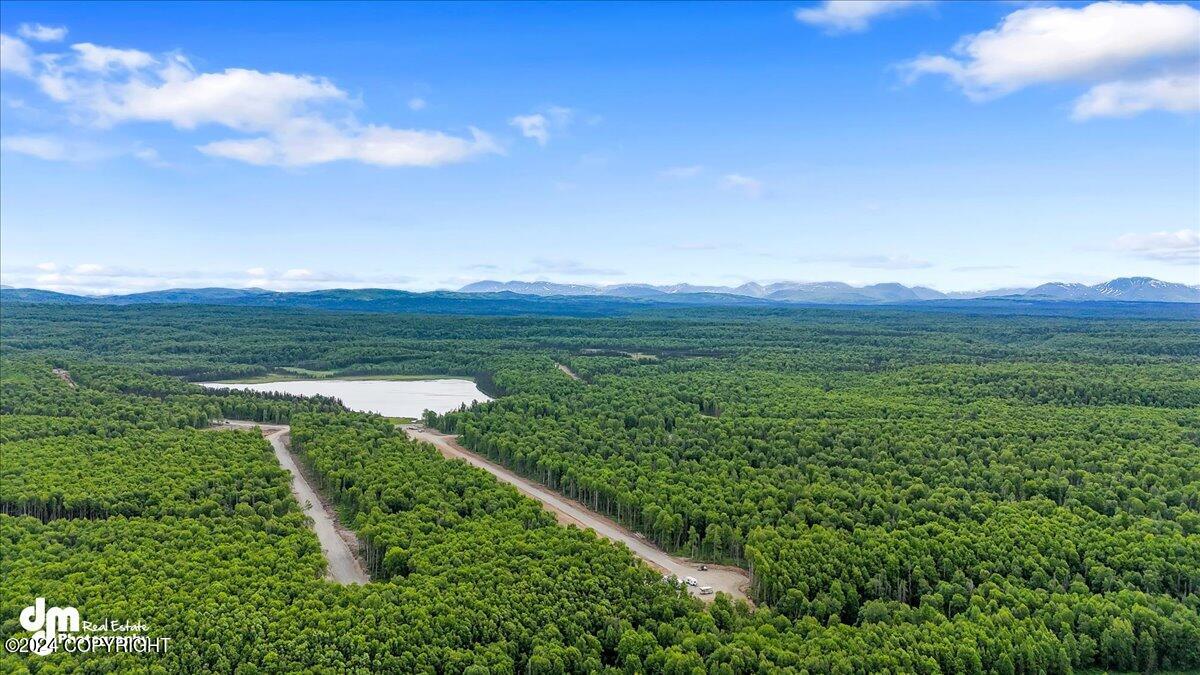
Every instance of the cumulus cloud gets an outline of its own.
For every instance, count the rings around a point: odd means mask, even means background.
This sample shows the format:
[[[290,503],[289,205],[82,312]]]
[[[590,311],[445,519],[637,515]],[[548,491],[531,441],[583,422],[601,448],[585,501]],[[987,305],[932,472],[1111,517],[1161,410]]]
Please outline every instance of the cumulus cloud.
[[[511,126],[518,128],[525,137],[535,139],[539,144],[544,146],[549,140],[548,120],[543,114],[532,114],[530,115],[520,115],[512,117],[509,122]]]
[[[918,0],[828,0],[815,7],[797,9],[794,14],[796,20],[823,28],[831,34],[865,31],[873,20],[915,6],[929,3]]]
[[[1147,233],[1131,233],[1120,236],[1113,243],[1113,249],[1144,259],[1174,264],[1194,266],[1200,265],[1200,230],[1190,229],[1182,229],[1175,231],[1163,231]]]
[[[1078,7],[1037,6],[1013,11],[995,28],[961,38],[951,55],[924,55],[902,65],[910,81],[926,74],[945,75],[973,100],[982,101],[1003,96],[1032,85],[1062,82],[1096,83],[1095,87],[1076,102],[1074,115],[1080,119],[1102,115],[1128,115],[1156,108],[1180,112],[1196,110],[1196,103],[1181,100],[1191,92],[1200,58],[1200,10],[1186,4],[1100,2]]]
[[[27,76],[32,75],[34,58],[32,50],[27,43],[20,39],[6,34],[0,34],[0,71],[5,71]]]
[[[96,45],[91,43],[77,43],[71,47],[77,54],[77,65],[84,69],[101,73],[106,73],[117,70],[136,70],[155,64],[155,59],[148,53],[134,49],[121,49]]]
[[[1129,117],[1151,110],[1164,110],[1177,113],[1195,112],[1200,110],[1200,73],[1192,73],[1159,77],[1138,81],[1117,81],[1096,85],[1074,102],[1073,117],[1079,121],[1097,117]]]
[[[721,187],[725,189],[739,192],[745,196],[754,199],[761,197],[764,192],[764,187],[761,181],[755,178],[740,174],[732,173],[723,176],[720,183]]]
[[[66,36],[68,32],[67,28],[63,26],[49,26],[38,23],[22,23],[18,29],[18,34],[23,37],[29,40],[39,42],[55,42],[62,41]]]
[[[539,145],[545,146],[550,140],[551,132],[564,129],[570,124],[575,112],[569,108],[558,106],[552,106],[542,111],[524,115],[518,115],[510,118],[509,124],[519,130],[524,137],[536,140]]]
[[[47,97],[66,106],[77,123],[99,129],[132,122],[158,122],[189,131],[211,126],[250,135],[226,138],[199,144],[198,149],[205,154],[257,165],[302,166],[345,160],[381,166],[435,166],[463,161],[479,155],[502,152],[486,133],[470,127],[468,135],[456,135],[441,131],[397,128],[385,125],[361,123],[351,111],[353,103],[347,93],[325,77],[233,67],[213,72],[198,72],[182,54],[153,55],[144,51],[82,43],[74,44],[68,52],[33,55],[27,43],[4,35],[5,68],[31,79]]]

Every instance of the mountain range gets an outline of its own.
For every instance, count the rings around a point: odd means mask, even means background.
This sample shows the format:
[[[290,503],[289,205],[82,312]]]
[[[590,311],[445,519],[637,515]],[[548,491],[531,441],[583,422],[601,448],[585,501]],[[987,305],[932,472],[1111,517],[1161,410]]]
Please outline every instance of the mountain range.
[[[75,295],[39,289],[0,287],[0,301],[21,303],[115,305],[177,304],[385,312],[492,315],[610,315],[661,307],[774,307],[804,305],[880,305],[900,307],[931,307],[953,310],[1041,312],[1056,308],[1112,307],[1120,303],[1200,303],[1200,288],[1142,277],[1116,279],[1093,286],[1055,282],[1030,289],[999,289],[974,293],[943,293],[932,289],[891,283],[857,287],[838,282],[749,284],[733,287],[687,285],[656,286],[645,284],[597,286],[543,282],[477,282],[456,291],[413,292],[388,289],[333,289],[303,292],[283,292],[261,289],[185,288],[120,295],[94,296]]]
[[[752,282],[736,286],[719,286],[626,284],[603,286],[516,281],[481,281],[461,287],[459,293],[494,293],[505,292],[536,296],[599,296],[666,300],[679,295],[709,294],[794,303],[846,304],[906,303],[933,300],[1017,297],[1029,300],[1179,302],[1200,302],[1200,287],[1162,281],[1146,277],[1125,277],[1092,286],[1075,283],[1053,282],[1031,288],[1002,288],[983,291],[946,293],[922,286],[909,287],[896,283],[884,283],[858,287],[840,282],[780,282],[764,285]]]

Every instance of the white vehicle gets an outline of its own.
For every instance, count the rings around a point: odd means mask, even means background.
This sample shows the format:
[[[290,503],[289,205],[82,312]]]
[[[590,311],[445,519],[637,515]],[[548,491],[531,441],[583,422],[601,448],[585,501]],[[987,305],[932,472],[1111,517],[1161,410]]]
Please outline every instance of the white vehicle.
[[[683,581],[689,586],[698,586],[698,581],[695,577],[687,576]]]
[[[700,586],[699,589],[699,595],[708,595],[713,594],[713,587],[709,586]]]

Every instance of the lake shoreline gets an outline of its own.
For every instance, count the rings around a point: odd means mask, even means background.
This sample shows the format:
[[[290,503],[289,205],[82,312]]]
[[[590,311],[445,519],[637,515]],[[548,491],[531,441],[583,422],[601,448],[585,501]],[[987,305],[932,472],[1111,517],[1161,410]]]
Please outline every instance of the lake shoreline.
[[[473,379],[448,377],[432,379],[357,378],[328,378],[276,379],[260,382],[252,380],[197,382],[200,386],[210,389],[225,389],[304,396],[322,396],[338,399],[347,409],[399,419],[420,419],[427,409],[442,414],[476,402],[483,403],[494,400],[481,390]]]
[[[356,375],[341,374],[334,372],[329,373],[309,374],[316,371],[306,372],[280,372],[248,377],[227,378],[192,382],[201,386],[215,384],[265,384],[277,382],[338,380],[353,381],[423,381],[446,380],[464,380],[477,383],[476,377],[468,375],[425,374],[390,374]]]

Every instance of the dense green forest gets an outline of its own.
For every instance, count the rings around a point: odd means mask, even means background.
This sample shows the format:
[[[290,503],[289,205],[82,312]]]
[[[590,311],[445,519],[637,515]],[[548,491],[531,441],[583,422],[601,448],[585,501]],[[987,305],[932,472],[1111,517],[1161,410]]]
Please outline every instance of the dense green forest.
[[[1032,316],[878,309],[695,309],[602,318],[429,316],[232,308],[5,305],[0,331],[2,354],[0,626],[4,637],[20,632],[15,616],[36,594],[98,614],[138,612],[154,630],[177,639],[165,656],[85,656],[98,670],[154,664],[170,671],[390,670],[400,672],[922,672],[1059,673],[1095,669],[1140,671],[1200,669],[1200,321],[1195,317]],[[382,418],[342,410],[336,401],[207,391],[183,381],[280,374],[288,368],[331,375],[448,374],[473,376],[496,401],[425,419],[476,451],[581,501],[676,553],[751,569],[755,609],[721,598],[707,608],[661,580],[623,549],[567,527],[492,477],[409,441]],[[292,423],[294,447],[343,518],[365,540],[373,584],[345,587],[321,581],[321,553],[265,441],[251,433],[200,430],[218,416]],[[48,672],[73,668],[75,656],[5,657],[4,666]]]

